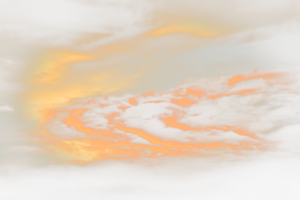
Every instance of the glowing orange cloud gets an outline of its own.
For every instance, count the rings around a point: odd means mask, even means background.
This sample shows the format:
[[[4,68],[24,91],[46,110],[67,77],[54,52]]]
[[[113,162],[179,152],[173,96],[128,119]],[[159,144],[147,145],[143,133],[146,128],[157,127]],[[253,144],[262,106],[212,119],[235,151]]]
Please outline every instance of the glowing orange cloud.
[[[260,80],[271,81],[283,77],[282,73],[263,74],[256,71],[248,75],[240,75],[229,78],[227,82],[223,82],[223,91],[213,91],[204,89],[196,85],[188,86],[182,86],[178,89],[160,93],[150,91],[140,95],[123,98],[119,100],[112,100],[108,97],[98,97],[77,103],[68,107],[44,111],[45,121],[39,126],[39,130],[47,133],[49,139],[42,143],[53,149],[60,155],[66,159],[81,163],[87,163],[98,160],[107,159],[127,159],[150,158],[169,156],[200,156],[217,155],[225,153],[239,153],[247,151],[265,150],[269,143],[256,134],[250,132],[244,127],[239,124],[231,125],[202,126],[195,124],[182,122],[187,114],[187,109],[204,101],[216,101],[225,97],[261,94],[265,92],[258,88],[254,89],[240,89],[233,92],[228,92],[241,82],[251,80]],[[140,126],[140,128],[128,124],[128,119],[123,117],[125,113],[130,113],[132,109],[145,105],[157,105],[164,105],[167,112],[158,116],[156,119],[164,124],[164,130],[169,130],[189,135],[182,140],[175,137],[173,139],[169,139],[147,130]],[[73,129],[84,135],[66,138],[62,138],[48,129],[54,119],[68,128]],[[230,139],[210,140],[202,140],[196,137],[202,134],[206,134],[206,137],[214,138],[214,135],[219,135],[221,139],[223,135],[230,134],[239,140]],[[94,108],[104,113],[97,115],[92,115],[104,120],[104,124],[92,125],[94,118],[89,117]],[[104,110],[109,108],[109,112]]]

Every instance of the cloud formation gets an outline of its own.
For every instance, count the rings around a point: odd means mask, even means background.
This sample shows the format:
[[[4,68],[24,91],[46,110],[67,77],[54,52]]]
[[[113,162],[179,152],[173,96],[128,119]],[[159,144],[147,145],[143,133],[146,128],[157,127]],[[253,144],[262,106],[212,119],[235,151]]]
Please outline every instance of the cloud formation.
[[[56,0],[52,1],[46,0],[27,0],[23,1],[19,0],[7,1],[5,0],[0,2],[0,20],[2,25],[0,29],[0,39],[9,39],[21,42],[54,46],[59,45],[71,45],[88,36],[93,36],[98,35],[99,37],[108,36],[108,40],[120,38],[124,38],[129,37],[144,31],[147,27],[148,15],[151,9],[151,4],[145,1],[127,0],[126,1],[120,0],[106,1],[98,0],[94,1],[68,0]]]
[[[0,74],[0,92],[5,93],[31,91],[35,91],[52,83],[59,80],[65,80],[69,85],[66,91],[80,79],[85,81],[93,72],[119,64],[141,55],[147,57],[150,53],[154,57],[159,56],[158,50],[168,48],[170,52],[179,50],[184,51],[209,45],[220,44],[228,41],[237,40],[244,44],[265,40],[284,35],[299,34],[299,16],[297,11],[298,1],[267,1],[263,3],[259,1],[244,2],[232,0],[223,2],[217,0],[211,1],[150,1],[146,0],[136,1],[117,0],[113,2],[101,0],[94,1],[60,0],[41,2],[37,0],[30,0],[26,2],[19,0],[14,0],[3,3],[0,9],[0,30],[1,42],[5,41],[9,45],[21,45],[38,47],[39,51],[50,50],[53,54],[53,62],[51,68],[44,63],[37,68],[29,59],[29,73],[23,75],[23,79],[18,80],[16,74],[24,73],[25,62],[3,57],[0,61],[0,66],[7,70],[9,65],[9,76]],[[225,6],[229,10],[223,10]]]
[[[187,81],[177,88],[166,92],[148,92],[137,96],[127,95],[119,97],[114,96],[89,98],[75,101],[72,106],[51,110],[46,110],[42,113],[44,119],[37,130],[44,133],[44,137],[50,139],[45,143],[60,154],[65,155],[67,160],[87,162],[106,159],[121,159],[152,158],[168,156],[198,156],[221,155],[228,153],[232,154],[250,151],[262,151],[277,148],[266,134],[299,119],[300,108],[297,103],[299,99],[296,88],[298,84],[296,81],[298,72],[294,71],[294,75],[289,71],[282,70],[265,73],[256,70],[249,74]]]
[[[0,199],[22,200],[83,199],[192,199],[299,199],[298,189],[299,181],[299,114],[299,55],[299,2],[295,0],[185,0],[51,0],[1,0],[0,5],[0,104],[0,154],[1,158],[0,173]]]
[[[3,42],[8,40],[12,43],[18,42],[36,45],[47,46],[69,46],[73,47],[84,44],[84,48],[92,48],[122,39],[131,38],[153,30],[152,35],[170,34],[175,32],[184,33],[193,33],[202,37],[213,37],[266,26],[282,24],[288,21],[300,18],[297,10],[300,6],[298,2],[293,0],[285,1],[247,1],[235,0],[230,2],[217,0],[211,1],[172,1],[166,0],[162,1],[115,0],[111,1],[103,0],[52,0],[54,1],[44,0],[40,1],[36,0],[4,0],[0,2],[0,21],[2,25],[0,29],[0,40]],[[254,17],[252,12],[256,12]]]
[[[0,90],[1,92],[5,92],[12,91],[17,89],[16,83],[14,83],[12,82],[12,78],[16,71],[18,70],[19,66],[16,65],[12,60],[5,58],[0,58],[0,72],[1,70],[0,77]]]
[[[54,151],[50,149],[42,147],[28,146],[12,146],[14,147],[10,147],[5,150],[12,151],[20,152],[39,153],[43,153],[41,154],[48,153],[53,153]]]
[[[198,198],[214,200],[223,199],[228,199],[237,200],[242,198],[255,199],[271,199],[278,200],[285,198],[296,200],[299,198],[298,188],[300,163],[296,158],[280,157],[274,157],[266,156],[254,160],[246,160],[242,162],[215,163],[209,160],[189,160],[187,163],[178,161],[162,164],[155,166],[142,166],[131,163],[109,162],[91,166],[81,167],[68,165],[64,166],[50,166],[36,169],[5,167],[1,167],[0,185],[3,190],[0,195],[0,198],[18,200],[21,196],[23,200],[40,200],[38,199],[50,200],[54,199],[61,200],[68,198],[78,200],[85,198],[92,200],[96,200],[100,198],[113,200],[123,198],[136,200],[141,199],[156,199],[161,200],[168,199],[181,200],[185,198],[198,199]]]
[[[7,105],[3,105],[5,106],[0,106],[0,111],[9,112],[11,112],[15,110]]]

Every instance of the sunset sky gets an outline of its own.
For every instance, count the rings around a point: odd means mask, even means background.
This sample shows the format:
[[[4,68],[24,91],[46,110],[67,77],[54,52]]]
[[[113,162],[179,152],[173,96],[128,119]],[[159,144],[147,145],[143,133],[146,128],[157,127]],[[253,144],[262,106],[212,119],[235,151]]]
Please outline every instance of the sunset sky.
[[[292,0],[135,0],[0,0],[0,156],[0,200],[55,200],[142,199],[228,199],[232,200],[239,199],[300,199],[297,187],[300,183],[300,55],[300,2]]]

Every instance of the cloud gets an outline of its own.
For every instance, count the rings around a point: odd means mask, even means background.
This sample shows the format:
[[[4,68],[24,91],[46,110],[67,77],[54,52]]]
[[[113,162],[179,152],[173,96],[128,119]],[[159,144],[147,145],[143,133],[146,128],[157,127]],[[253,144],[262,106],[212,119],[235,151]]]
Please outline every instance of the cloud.
[[[160,49],[167,48],[175,51],[179,49],[183,51],[198,47],[235,40],[245,43],[249,43],[269,39],[283,35],[299,34],[299,21],[294,11],[298,4],[297,1],[279,2],[269,1],[263,4],[257,1],[252,1],[248,3],[236,1],[228,1],[223,4],[218,1],[191,1],[179,2],[167,1],[163,2],[157,1],[126,1],[120,0],[112,2],[102,1],[53,0],[42,4],[36,0],[31,0],[26,4],[19,0],[4,2],[0,9],[0,32],[1,38],[14,44],[22,44],[38,46],[42,49],[49,49],[60,53],[51,68],[41,69],[40,73],[33,75],[35,81],[29,88],[33,90],[41,85],[41,81],[48,78],[58,80],[63,79],[65,83],[78,82],[78,77],[105,68],[113,66],[142,54],[148,55],[150,51],[156,52]],[[219,27],[224,26],[226,31],[206,37],[200,30],[196,29],[187,30],[183,28],[167,28],[177,23],[190,24],[197,18],[208,19],[208,24],[200,24],[196,27],[210,27],[214,24]],[[9,83],[5,81],[4,85],[15,90],[24,91],[26,87],[21,83]],[[231,29],[226,25],[229,20],[236,28]],[[277,22],[273,22],[272,18],[283,18]],[[244,28],[243,24],[255,24]],[[281,8],[286,6],[289,13]],[[228,7],[229,11],[224,11],[223,7]],[[68,56],[77,58],[68,60]],[[247,12],[241,12],[246,8]],[[210,16],[220,16],[215,18]],[[76,76],[76,80],[71,79]],[[262,24],[255,23],[262,22]]]
[[[298,154],[300,151],[300,147],[299,143],[300,137],[300,125],[298,124],[299,122],[298,123],[289,125],[283,126],[279,128],[271,134],[269,136],[270,139],[277,143],[280,151],[285,153],[288,154],[294,153]]]
[[[37,74],[36,74],[32,77],[35,78],[41,78],[39,79],[47,78],[50,74],[46,72],[42,72]]]
[[[200,156],[219,155],[243,152],[263,152],[278,148],[273,142],[272,137],[268,138],[267,133],[272,132],[279,127],[287,126],[291,123],[299,123],[300,118],[299,96],[297,91],[299,71],[297,69],[289,70],[282,69],[269,72],[261,72],[256,70],[248,74],[241,74],[234,76],[224,76],[217,78],[210,78],[190,80],[171,90],[163,92],[155,92],[151,91],[138,95],[133,95],[98,97],[77,100],[71,106],[55,109],[45,110],[42,116],[47,121],[42,121],[38,130],[42,131],[50,137],[57,138],[46,143],[54,148],[58,154],[65,154],[67,159],[85,162],[91,162],[104,159],[151,158],[156,158],[172,156]]]
[[[121,0],[107,1],[95,0],[97,1],[55,0],[54,1],[44,0],[40,1],[36,0],[27,0],[23,1],[19,0],[7,1],[5,0],[0,2],[0,20],[2,25],[0,29],[1,33],[0,36],[1,40],[9,39],[32,44],[56,46],[57,45],[71,45],[80,40],[86,38],[87,35],[91,36],[98,35],[108,36],[116,39],[129,37],[143,31],[147,26],[148,15],[151,9],[151,3],[144,1],[139,1],[131,0],[125,1]]]
[[[288,63],[284,62],[280,64],[287,66],[289,65],[294,66],[299,66],[300,64],[300,63]]]
[[[299,16],[296,11],[299,9],[299,3],[291,0],[287,1],[254,1],[243,1],[239,0],[231,1],[203,1],[199,2],[190,0],[186,2],[166,0],[162,1],[112,0],[114,1],[94,0],[89,1],[79,0],[56,0],[52,1],[46,0],[22,0],[3,0],[0,4],[0,15],[1,29],[0,40],[3,42],[9,40],[12,44],[15,41],[44,46],[77,46],[82,43],[85,48],[94,48],[117,40],[134,37],[153,30],[157,32],[164,33],[180,32],[195,33],[204,36],[216,36],[248,30],[265,26],[276,25],[299,18]],[[232,7],[237,8],[232,11]],[[255,12],[255,17],[251,14]]]
[[[14,109],[7,105],[3,105],[5,106],[0,106],[0,111],[9,112],[15,111],[14,110]]]
[[[6,150],[11,151],[21,152],[28,153],[39,153],[43,154],[48,153],[53,153],[54,151],[50,149],[43,147],[27,146],[12,146],[14,147],[10,147],[6,148]]]
[[[53,69],[53,74],[58,75],[58,79],[68,79],[74,82],[78,81],[77,77],[97,71],[106,68],[113,67],[121,63],[140,56],[145,57],[152,54],[158,56],[161,50],[171,52],[181,51],[180,55],[195,48],[204,48],[211,45],[220,44],[230,41],[234,41],[239,43],[239,45],[245,45],[249,43],[258,42],[265,40],[270,40],[282,36],[288,36],[300,34],[299,24],[299,20],[292,20],[276,24],[248,29],[244,29],[211,37],[203,37],[196,31],[173,31],[161,34],[156,34],[149,32],[149,34],[144,34],[124,39],[120,39],[106,43],[100,44],[97,42],[92,42],[87,45],[81,45],[70,49],[75,50],[77,59],[72,60],[64,60],[64,56],[62,56],[62,61],[57,62]],[[268,44],[266,44],[264,48],[278,48]],[[77,80],[72,80],[75,76]],[[132,66],[126,66],[129,68]]]
[[[300,18],[298,17],[299,18],[289,20],[282,22],[259,27],[249,29],[235,32],[236,33],[232,35],[235,36],[233,37],[240,38],[240,42],[243,44],[249,44],[247,43],[257,42],[265,40],[269,40],[277,37],[284,36],[299,35],[300,31],[299,24],[300,26]]]
[[[23,60],[13,59],[4,58],[0,58],[0,95],[10,93],[20,92],[26,90],[26,85],[20,81],[16,81],[16,79],[20,78],[21,74],[24,73],[25,69],[27,68],[26,64]]]
[[[231,33],[249,29],[253,29],[266,26],[281,24],[291,20],[299,19],[299,11],[300,5],[298,1],[294,0],[281,0],[277,1],[263,0],[257,0],[253,1],[249,0],[233,0],[229,1],[215,0],[207,0],[199,1],[189,0],[185,1],[175,0],[165,0],[160,2],[165,12],[164,15],[169,15],[169,19],[173,18],[178,21],[186,20],[195,21],[204,27],[214,29],[223,32]]]
[[[283,198],[287,198],[293,200],[299,198],[298,188],[299,182],[299,170],[300,164],[297,158],[277,157],[269,155],[255,159],[248,159],[241,162],[237,161],[218,162],[208,159],[185,160],[185,162],[175,161],[166,162],[155,166],[143,165],[135,163],[105,162],[90,166],[82,167],[68,165],[62,166],[56,166],[54,165],[42,168],[31,168],[11,167],[7,166],[1,168],[0,183],[2,190],[0,197],[4,199],[40,200],[39,199],[47,200],[58,199],[56,200],[70,199],[79,200],[83,198],[94,200],[101,198],[108,199],[118,199],[122,198],[129,199],[171,199],[180,200],[185,198],[196,199],[228,199],[237,200],[242,198],[255,199],[270,199],[279,200]]]

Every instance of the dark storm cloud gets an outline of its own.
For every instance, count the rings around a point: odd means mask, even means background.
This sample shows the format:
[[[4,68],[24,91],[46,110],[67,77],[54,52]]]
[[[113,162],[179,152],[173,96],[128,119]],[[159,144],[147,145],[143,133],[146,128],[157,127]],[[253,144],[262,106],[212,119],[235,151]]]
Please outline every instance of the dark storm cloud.
[[[29,168],[16,165],[5,165],[0,168],[0,185],[2,189],[0,198],[4,200],[50,199],[62,199],[66,200],[89,199],[118,199],[122,198],[131,199],[190,199],[194,198],[205,199],[291,199],[297,196],[298,182],[300,176],[299,169],[300,165],[299,158],[289,158],[273,159],[267,158],[249,162],[218,165],[201,163],[193,166],[185,165],[165,165],[153,167],[149,167],[135,164],[131,164],[111,162],[94,164],[84,167],[68,165],[51,166],[43,168]],[[210,169],[202,170],[203,165],[207,165]]]

